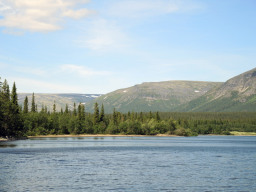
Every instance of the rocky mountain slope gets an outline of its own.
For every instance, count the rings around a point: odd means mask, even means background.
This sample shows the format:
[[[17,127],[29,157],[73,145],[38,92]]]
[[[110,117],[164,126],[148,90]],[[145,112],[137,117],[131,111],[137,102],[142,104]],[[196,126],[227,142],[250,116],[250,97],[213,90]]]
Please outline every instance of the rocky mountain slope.
[[[180,111],[211,111],[215,112],[224,111],[256,111],[256,68],[251,70],[230,79],[223,84],[209,91],[204,95],[196,99],[189,102],[178,109]]]
[[[137,112],[144,111],[142,112],[153,111],[173,111],[180,105],[186,103],[203,95],[208,91],[213,88],[222,84],[223,83],[213,82],[187,81],[167,81],[163,82],[150,82],[144,83],[127,88],[117,90],[108,94],[101,96],[90,102],[86,103],[86,110],[92,112],[93,108],[95,102],[99,103],[99,105],[104,104],[105,112],[112,113],[114,107],[117,111],[124,112],[133,111]]]

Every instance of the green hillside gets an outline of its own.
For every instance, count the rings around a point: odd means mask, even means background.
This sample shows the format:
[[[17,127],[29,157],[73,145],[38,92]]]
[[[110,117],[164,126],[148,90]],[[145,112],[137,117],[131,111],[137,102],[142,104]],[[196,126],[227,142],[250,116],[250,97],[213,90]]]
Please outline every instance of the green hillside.
[[[115,109],[121,112],[126,112],[130,111],[139,112],[160,111],[164,112],[173,111],[180,105],[188,102],[203,95],[208,91],[213,88],[222,84],[223,83],[213,82],[187,81],[167,81],[163,82],[152,82],[144,83],[127,88],[118,90],[102,96],[97,98],[94,100],[86,103],[85,107],[87,111],[92,112],[95,101],[101,105],[103,102],[106,113],[111,113],[115,107]]]

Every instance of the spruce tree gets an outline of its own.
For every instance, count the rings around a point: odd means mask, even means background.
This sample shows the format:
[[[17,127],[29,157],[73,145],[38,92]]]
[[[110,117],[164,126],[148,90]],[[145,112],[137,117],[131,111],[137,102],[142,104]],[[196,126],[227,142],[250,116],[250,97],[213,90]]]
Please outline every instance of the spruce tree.
[[[23,113],[28,113],[28,97],[26,96],[24,100],[24,104]]]
[[[2,118],[1,127],[1,135],[4,136],[10,136],[10,109],[11,104],[10,99],[10,91],[8,83],[6,79],[5,78],[3,85],[2,83],[1,92],[1,108],[2,114],[1,120]]]
[[[8,83],[6,79],[5,80],[3,84],[2,89],[3,103],[4,101],[7,105],[10,101],[10,91]]]
[[[78,119],[81,120],[82,118],[82,113],[81,106],[81,102],[78,106]]]
[[[65,107],[65,112],[63,113],[68,114],[69,111],[67,103]]]
[[[12,88],[11,96],[10,113],[10,123],[9,132],[10,136],[22,136],[23,124],[20,114],[20,110],[19,109],[17,91],[15,81]]]
[[[74,103],[73,114],[73,116],[77,116],[77,114],[76,103]]]
[[[35,100],[35,96],[33,92],[32,97],[31,110],[31,112],[36,112],[36,107]]]
[[[101,107],[100,118],[100,122],[103,122],[105,119],[104,107],[103,103]]]
[[[56,105],[54,100],[53,109],[53,113],[56,113]]]
[[[118,123],[118,115],[114,107],[113,112],[113,121],[114,125],[117,125]]]
[[[84,122],[85,118],[85,108],[84,104],[81,104],[81,111],[82,119]]]
[[[13,84],[11,96],[11,103],[16,106],[17,106],[18,109],[18,99],[16,86],[15,81]]]
[[[159,121],[160,121],[160,118],[158,110],[156,113],[156,120]]]
[[[97,101],[94,105],[94,119],[93,117],[94,121],[94,124],[98,124],[99,120],[99,110]]]

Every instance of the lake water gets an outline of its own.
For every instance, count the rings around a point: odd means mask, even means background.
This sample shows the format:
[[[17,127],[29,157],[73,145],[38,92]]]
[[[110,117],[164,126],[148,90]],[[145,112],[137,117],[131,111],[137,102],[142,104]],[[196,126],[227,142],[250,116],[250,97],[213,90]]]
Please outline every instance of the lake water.
[[[256,137],[236,136],[199,136],[197,137],[84,137],[62,138],[49,138],[33,139],[0,143],[0,191],[69,191],[129,191],[133,192],[138,191],[208,191],[256,191]]]

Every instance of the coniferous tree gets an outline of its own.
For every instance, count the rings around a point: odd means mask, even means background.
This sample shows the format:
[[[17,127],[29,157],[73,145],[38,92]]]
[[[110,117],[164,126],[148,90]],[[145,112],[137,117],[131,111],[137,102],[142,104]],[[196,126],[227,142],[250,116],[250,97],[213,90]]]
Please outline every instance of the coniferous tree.
[[[35,100],[35,96],[33,92],[32,97],[31,110],[31,112],[36,112],[36,107]]]
[[[2,91],[3,101],[7,103],[6,104],[10,102],[10,91],[8,83],[6,79],[5,80],[2,87]]]
[[[13,84],[11,96],[11,103],[16,106],[17,106],[18,109],[18,99],[16,86],[15,81]]]
[[[98,124],[99,120],[99,110],[97,101],[94,105],[94,114],[93,121],[94,119],[94,124]]]
[[[2,131],[3,136],[9,136],[10,134],[10,102],[10,91],[8,83],[6,79],[5,79],[3,84],[2,85],[1,93],[2,107],[1,105],[2,113]]]
[[[24,102],[23,113],[28,113],[28,97],[26,96],[24,100]]]
[[[85,108],[84,104],[81,104],[81,109],[82,119],[84,122],[85,118]]]
[[[128,111],[127,116],[128,119],[131,119],[131,115],[130,111]]]
[[[65,107],[65,112],[63,113],[68,114],[69,111],[67,103]]]
[[[82,118],[82,110],[81,109],[82,105],[81,102],[78,106],[78,119],[81,120]]]
[[[100,116],[100,120],[102,123],[105,119],[104,105],[102,103],[101,109]]]
[[[76,103],[74,103],[73,116],[77,116],[77,114]]]
[[[56,105],[54,100],[53,109],[53,113],[56,113]]]
[[[113,121],[114,125],[117,125],[118,123],[118,115],[114,107],[113,112]]]
[[[159,121],[160,121],[160,118],[158,110],[156,113],[156,120]]]
[[[20,115],[20,111],[19,109],[17,91],[15,81],[12,88],[11,96],[10,113],[10,123],[9,132],[10,136],[22,136],[23,127],[23,123]]]

